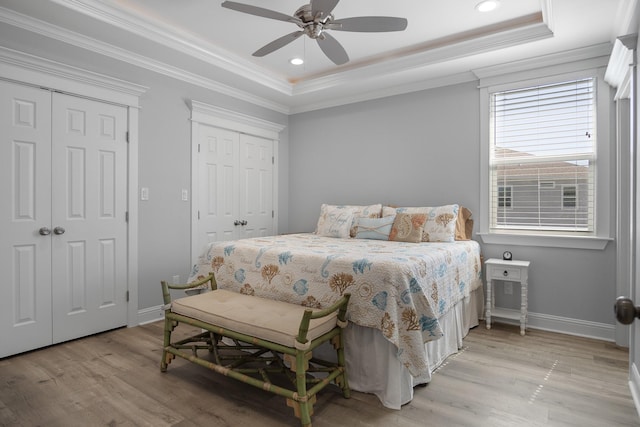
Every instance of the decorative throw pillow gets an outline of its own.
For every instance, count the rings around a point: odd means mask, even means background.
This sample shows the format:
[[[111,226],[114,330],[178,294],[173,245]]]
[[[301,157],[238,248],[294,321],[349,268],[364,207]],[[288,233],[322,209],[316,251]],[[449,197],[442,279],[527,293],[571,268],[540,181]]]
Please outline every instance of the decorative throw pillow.
[[[388,216],[394,213],[425,213],[427,217],[423,232],[422,241],[427,242],[451,242],[455,241],[456,226],[459,209],[459,205],[454,204],[435,207],[405,207],[393,208],[387,206],[383,207],[383,217]]]
[[[398,213],[395,217],[389,236],[389,240],[416,243],[421,241],[424,227],[428,215],[419,213],[410,214],[406,213]]]
[[[317,227],[317,234],[321,236],[340,238],[350,238],[350,230],[353,222],[354,214],[351,209],[340,209],[338,210],[334,210],[325,214],[320,216]]]
[[[395,217],[395,215],[382,218],[367,218],[361,217],[356,219],[356,238],[361,239],[389,240],[389,236]]]
[[[427,221],[424,228],[423,241],[426,237],[426,241],[437,242],[451,242],[455,241],[455,234],[457,219],[459,211],[459,206],[456,204],[431,208],[428,214]]]
[[[335,210],[352,210],[354,214],[354,220],[351,226],[350,233],[350,237],[356,237],[356,219],[361,217],[370,218],[381,218],[382,204],[366,205],[338,205],[322,204],[320,216],[325,215]]]

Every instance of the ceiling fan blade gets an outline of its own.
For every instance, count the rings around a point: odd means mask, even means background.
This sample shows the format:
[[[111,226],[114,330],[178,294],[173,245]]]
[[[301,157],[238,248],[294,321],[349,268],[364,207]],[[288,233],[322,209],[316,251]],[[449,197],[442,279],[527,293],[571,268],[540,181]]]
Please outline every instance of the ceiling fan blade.
[[[324,38],[317,38],[318,45],[328,58],[337,65],[341,65],[349,61],[349,57],[345,50],[342,46],[336,39],[326,32],[323,33]]]
[[[340,0],[311,0],[311,6],[312,14],[315,18],[319,12],[322,12],[322,17],[328,16],[333,10],[336,6]]]
[[[223,7],[245,13],[267,18],[283,21],[296,23],[296,24],[301,22],[298,18],[268,9],[236,2],[230,1],[225,1],[220,5]]]
[[[278,49],[279,49],[292,42],[302,35],[305,31],[296,31],[281,37],[269,43],[253,53],[253,56],[262,57]]]
[[[383,32],[402,31],[406,29],[408,22],[406,18],[402,18],[381,16],[364,16],[360,17],[357,17],[341,19],[332,21],[324,27],[333,30],[359,32]]]

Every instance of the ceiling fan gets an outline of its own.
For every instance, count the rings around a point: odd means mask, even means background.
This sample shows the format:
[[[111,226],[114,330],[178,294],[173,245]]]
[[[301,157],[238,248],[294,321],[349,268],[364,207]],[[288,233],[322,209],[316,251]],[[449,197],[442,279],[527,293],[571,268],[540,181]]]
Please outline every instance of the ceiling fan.
[[[246,4],[229,1],[224,1],[220,6],[241,12],[271,19],[294,23],[301,29],[281,37],[267,44],[253,53],[253,56],[262,57],[279,49],[292,42],[304,34],[311,38],[316,40],[319,46],[326,56],[337,65],[341,65],[349,61],[348,55],[340,43],[325,30],[332,30],[358,32],[381,32],[404,31],[407,26],[407,19],[403,18],[383,16],[362,16],[335,20],[332,12],[340,0],[311,0],[309,4],[303,5],[291,16],[272,10]]]

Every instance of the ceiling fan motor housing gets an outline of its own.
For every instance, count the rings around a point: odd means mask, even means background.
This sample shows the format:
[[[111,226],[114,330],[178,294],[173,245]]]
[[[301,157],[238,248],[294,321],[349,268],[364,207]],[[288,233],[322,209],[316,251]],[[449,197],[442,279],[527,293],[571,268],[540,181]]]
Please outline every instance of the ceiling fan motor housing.
[[[298,18],[301,22],[296,25],[303,29],[306,35],[313,39],[323,38],[322,33],[324,29],[324,26],[332,21],[334,17],[331,13],[325,15],[321,10],[315,17],[313,14],[311,4],[307,4],[302,6],[294,12],[294,17]]]

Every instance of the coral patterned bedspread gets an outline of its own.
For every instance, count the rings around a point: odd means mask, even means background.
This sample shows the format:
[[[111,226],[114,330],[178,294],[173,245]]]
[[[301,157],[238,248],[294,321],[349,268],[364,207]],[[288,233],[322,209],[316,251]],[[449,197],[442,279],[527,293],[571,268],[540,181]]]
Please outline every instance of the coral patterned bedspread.
[[[344,293],[351,293],[348,315],[352,323],[377,329],[397,347],[399,360],[416,376],[428,371],[424,342],[443,336],[438,318],[481,285],[480,247],[476,241],[459,241],[448,243],[413,243],[360,239],[337,239],[306,233],[254,238],[211,243],[198,258],[188,281],[192,281],[213,272],[220,288],[257,296],[285,301],[315,308],[323,308],[333,303]]]

